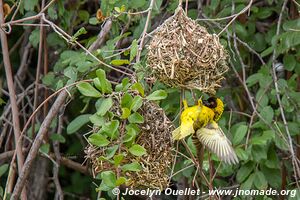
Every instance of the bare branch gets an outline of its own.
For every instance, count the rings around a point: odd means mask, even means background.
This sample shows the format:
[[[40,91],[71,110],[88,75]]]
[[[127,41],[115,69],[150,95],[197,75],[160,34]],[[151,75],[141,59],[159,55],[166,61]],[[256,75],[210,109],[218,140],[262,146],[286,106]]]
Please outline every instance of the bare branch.
[[[11,105],[12,113],[13,126],[16,150],[17,152],[17,157],[18,169],[19,173],[20,173],[23,166],[24,158],[22,150],[22,142],[18,143],[20,136],[20,129],[19,114],[19,110],[17,105],[16,96],[13,80],[12,69],[10,61],[8,48],[7,37],[4,31],[1,28],[0,32],[1,36],[1,42],[3,58],[6,76],[9,93]],[[4,1],[0,0],[0,24],[4,24],[3,6],[3,2]],[[26,199],[26,190],[24,189],[22,193],[22,199]]]
[[[62,91],[57,98],[46,117],[41,125],[40,129],[35,139],[29,152],[21,172],[19,175],[18,179],[11,197],[11,200],[16,200],[18,199],[23,188],[25,184],[26,178],[27,180],[32,165],[34,160],[36,157],[39,151],[39,147],[40,147],[43,141],[43,139],[48,130],[53,119],[56,115],[61,107],[64,103],[66,98],[67,98],[68,94],[66,91]]]
[[[149,23],[149,22],[151,19],[151,15],[154,3],[155,0],[151,0],[150,5],[148,9],[148,13],[145,25],[143,32],[141,36],[141,39],[139,47],[136,58],[136,59],[137,64],[140,60],[141,52],[143,48],[144,41],[147,31]]]

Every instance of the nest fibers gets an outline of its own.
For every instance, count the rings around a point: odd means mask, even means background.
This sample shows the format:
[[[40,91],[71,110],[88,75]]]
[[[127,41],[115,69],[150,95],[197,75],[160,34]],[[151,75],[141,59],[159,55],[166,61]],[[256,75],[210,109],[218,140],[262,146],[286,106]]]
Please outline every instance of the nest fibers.
[[[179,7],[173,16],[167,20],[159,27],[157,29],[148,47],[147,65],[151,68],[154,76],[156,78],[167,85],[173,87],[179,87],[187,89],[197,89],[203,92],[214,94],[216,88],[221,87],[220,83],[223,78],[223,74],[229,69],[226,62],[227,54],[216,35],[209,34],[205,28],[199,25],[193,20],[187,17],[185,13],[181,7]]]
[[[92,145],[88,146],[85,151],[86,157],[91,160],[94,176],[103,171],[110,170],[114,171],[119,175],[127,178],[127,186],[130,186],[134,188],[150,188],[163,190],[168,186],[169,180],[169,169],[172,163],[173,156],[171,152],[173,144],[170,133],[174,130],[172,123],[166,116],[163,110],[153,102],[143,100],[143,103],[141,107],[138,111],[144,118],[144,123],[138,125],[140,130],[141,130],[134,142],[146,148],[147,154],[140,157],[133,156],[128,152],[121,164],[122,165],[137,162],[142,166],[142,170],[137,172],[130,171],[122,172],[118,171],[114,165],[108,161],[106,161],[99,159],[101,156],[105,156],[108,148],[122,144],[122,126],[125,121],[120,121],[120,125],[119,129],[120,135],[117,140],[112,141],[109,146],[99,148]],[[121,115],[120,101],[123,95],[122,93],[115,93],[114,98],[113,96],[114,105],[111,111],[116,115],[122,116]],[[121,145],[121,152],[125,152],[129,149],[126,149],[125,145]]]

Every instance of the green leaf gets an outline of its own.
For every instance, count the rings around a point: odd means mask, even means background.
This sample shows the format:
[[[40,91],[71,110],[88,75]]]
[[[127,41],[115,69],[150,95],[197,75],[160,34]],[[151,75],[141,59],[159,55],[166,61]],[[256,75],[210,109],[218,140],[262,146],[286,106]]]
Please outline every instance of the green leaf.
[[[47,13],[50,19],[53,20],[57,20],[58,17],[57,12],[55,8],[54,4],[52,5],[47,9]]]
[[[239,147],[235,149],[235,151],[237,155],[240,160],[247,160],[249,156],[248,156],[247,152],[243,149]]]
[[[101,147],[107,146],[110,142],[102,135],[98,133],[93,133],[95,134],[90,135],[88,139],[88,140],[91,144],[96,146]]]
[[[96,190],[99,191],[109,191],[113,189],[112,187],[107,186],[104,182],[103,180],[100,185]],[[101,173],[100,176],[101,178]]]
[[[275,147],[273,148],[269,148],[267,162],[266,160],[265,165],[269,168],[275,168],[279,169],[280,167],[280,162],[276,153],[276,149]]]
[[[38,4],[38,0],[27,0],[25,1],[24,2],[24,9],[27,11],[33,11],[36,5],[37,7]]]
[[[144,0],[139,0],[137,1],[129,1],[129,7],[133,9],[137,9],[143,7],[146,3],[148,1]]]
[[[96,114],[93,114],[93,115],[89,117],[90,121],[95,125],[100,127],[104,125],[105,123],[105,118],[100,116]]]
[[[59,80],[56,84],[56,90],[61,89],[64,85],[63,81],[61,80]]]
[[[74,38],[78,38],[79,36],[87,33],[86,29],[83,27],[81,27],[73,36]]]
[[[39,149],[39,151],[45,154],[48,154],[50,149],[50,144],[46,143],[47,144],[42,144]]]
[[[119,146],[117,145],[113,145],[115,146],[109,147],[106,151],[106,158],[109,159],[113,157],[114,157],[115,154],[118,149]]]
[[[278,36],[274,36],[274,47],[276,43],[276,47],[278,51],[278,53],[282,53],[287,51],[293,47],[300,44],[300,36],[298,31],[288,31],[290,32],[285,32],[279,35],[279,38]],[[278,43],[279,41],[279,45]]]
[[[81,21],[88,22],[89,20],[90,15],[88,11],[84,10],[79,10],[78,14],[78,18],[79,17]]]
[[[261,171],[256,171],[255,174],[254,184],[257,189],[265,189],[269,186],[268,185],[267,181],[264,175]]]
[[[55,74],[52,72],[47,73],[44,77],[43,75],[42,81],[44,85],[48,86],[52,86],[55,82]]]
[[[76,86],[82,95],[90,97],[101,97],[101,93],[93,87],[90,83],[84,82],[77,84]]]
[[[115,89],[115,91],[118,91],[116,92],[121,91],[127,91],[131,84],[130,83],[129,77],[128,79],[127,77],[122,79],[122,83],[117,85]]]
[[[138,47],[138,43],[136,39],[135,38],[132,42],[130,50],[130,61],[132,61],[135,57],[137,55]]]
[[[107,186],[112,188],[116,187],[116,176],[114,172],[112,171],[105,171],[101,173],[101,178],[105,185],[107,185]]]
[[[253,159],[254,160],[258,162],[262,161],[260,160],[265,160],[267,159],[267,155],[268,147],[264,145],[253,145],[251,149],[251,151]]]
[[[121,13],[121,9],[118,7],[114,7],[114,9],[117,13]]]
[[[112,107],[113,103],[113,101],[111,97],[107,97],[109,98],[105,98],[101,99],[101,101],[100,105],[97,109],[97,114],[100,116],[104,116],[107,112]]]
[[[146,154],[147,154],[146,149],[143,147],[137,144],[134,144],[129,150],[130,153],[136,156],[142,156]]]
[[[234,134],[233,140],[233,144],[236,145],[238,144],[244,139],[248,129],[248,126],[244,125],[240,125],[237,129]]]
[[[245,26],[239,23],[236,23],[235,26],[236,32],[238,36],[242,38],[246,38],[248,36],[248,32],[245,27]]]
[[[127,93],[125,93],[122,98],[121,101],[121,107],[123,108],[127,107],[126,108],[130,109],[132,101],[133,101],[133,99],[131,95]]]
[[[247,78],[246,82],[248,86],[249,87],[250,87],[259,82],[259,81],[262,77],[262,74],[260,73],[256,73],[251,75]]]
[[[0,177],[4,175],[8,169],[9,168],[9,164],[4,164],[0,166]]]
[[[123,141],[124,143],[132,141],[136,136],[137,134],[136,130],[133,128],[128,128],[128,129],[125,136],[124,137]]]
[[[283,26],[282,26],[285,31],[291,31],[291,29],[295,29],[293,30],[298,29],[299,31],[300,27],[300,19],[298,18],[299,19],[292,20],[288,20],[283,23]]]
[[[77,77],[77,69],[73,67],[67,67],[64,71],[64,76],[68,77],[71,81],[67,84],[75,83],[74,82],[76,81]]]
[[[122,113],[121,117],[122,119],[126,119],[130,116],[131,112],[128,108],[122,108]]]
[[[167,92],[164,90],[156,90],[158,91],[154,91],[153,93],[146,97],[146,99],[151,100],[161,100],[166,98],[167,96]]]
[[[255,178],[255,174],[253,172],[243,184],[242,183],[240,189],[243,190],[248,190],[252,188],[253,182]]]
[[[143,102],[143,101],[142,97],[138,96],[135,96],[130,107],[130,111],[131,110],[135,112],[142,106]]]
[[[137,82],[138,83],[134,83],[131,88],[132,90],[136,90],[141,94],[139,95],[144,96],[144,89],[141,83]]]
[[[51,133],[50,138],[52,141],[57,141],[61,143],[65,143],[66,139],[60,134],[52,134]]]
[[[265,91],[266,90],[261,87],[257,92],[256,95],[256,100],[260,106],[260,107],[264,107],[268,105],[269,99],[268,100],[268,95],[266,95]],[[265,79],[264,77],[263,79]]]
[[[66,45],[65,46],[65,42],[62,38],[61,39],[59,35],[54,32],[52,33],[47,34],[47,44],[49,44],[49,46],[54,47],[58,48],[57,47],[57,46],[61,47],[65,47]]]
[[[281,170],[279,169],[271,169],[263,165],[260,165],[261,170],[263,173],[265,177],[266,178],[269,185],[274,188],[279,188],[281,185],[281,180],[282,182],[281,175]]]
[[[141,165],[137,162],[132,162],[134,163],[126,164],[121,167],[122,171],[126,172],[127,171],[133,171],[138,172],[142,170],[142,169]]]
[[[37,47],[39,43],[40,37],[39,39],[40,33],[39,29],[36,29],[34,30],[30,33],[29,40],[33,47],[37,48]]]
[[[119,127],[120,122],[117,120],[113,120],[105,124],[102,128],[102,129],[106,134],[107,135],[111,138],[113,139],[117,136],[117,132]]]
[[[90,114],[85,114],[78,116],[73,120],[71,121],[67,127],[67,133],[70,134],[74,133],[79,130],[82,126],[89,122],[89,117],[92,115]]]
[[[89,61],[79,61],[79,62],[75,64],[77,68],[78,71],[82,73],[86,72],[95,64]]]
[[[265,130],[261,136],[254,136],[252,137],[250,142],[251,144],[262,145],[266,145],[267,142],[275,138],[275,132],[271,130],[267,130],[266,132]]]
[[[263,108],[260,113],[263,118],[264,118],[267,123],[271,123],[273,119],[274,115],[274,112],[271,106],[267,106]]]
[[[122,154],[117,154],[119,155],[115,155],[114,158],[114,164],[115,166],[119,166],[123,159],[124,159],[124,155]]]
[[[241,167],[237,172],[236,178],[239,183],[241,183],[250,175],[254,168],[254,166],[252,162],[249,162],[245,164],[241,166]]]
[[[121,177],[117,179],[116,182],[116,186],[119,186],[126,183],[127,179],[125,177]]]
[[[111,83],[107,80],[105,71],[101,69],[98,69],[96,72],[97,77],[98,77],[102,93],[110,93],[112,92],[112,88]]]
[[[126,59],[120,59],[118,60],[113,60],[109,63],[112,65],[116,66],[129,65],[130,63],[130,61]]]
[[[6,103],[1,97],[0,100],[0,106],[4,105]]]
[[[96,24],[102,23],[95,17],[91,17],[89,20],[89,24],[94,25],[98,25]]]
[[[274,50],[274,46],[271,46],[269,47],[263,51],[260,55],[262,56],[260,57],[264,57],[270,55]]]
[[[283,60],[284,68],[289,71],[291,71],[295,68],[296,64],[296,60],[294,56],[295,55],[287,54],[285,56],[284,54]]]
[[[271,8],[260,8],[256,15],[259,19],[265,19],[272,15],[272,11],[273,12]]]
[[[144,123],[144,120],[143,116],[140,115],[140,114],[136,112],[132,114],[128,117],[129,122],[132,123]]]
[[[217,8],[220,2],[220,0],[212,0],[210,3],[210,7],[209,5],[210,9],[211,9],[215,11]]]

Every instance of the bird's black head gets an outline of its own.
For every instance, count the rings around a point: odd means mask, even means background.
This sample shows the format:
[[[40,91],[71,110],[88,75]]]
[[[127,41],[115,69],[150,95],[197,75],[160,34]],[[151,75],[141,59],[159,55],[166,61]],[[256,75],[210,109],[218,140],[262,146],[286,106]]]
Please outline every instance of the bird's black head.
[[[212,97],[208,98],[209,99],[203,101],[204,105],[212,109],[217,107],[217,98],[215,97]]]

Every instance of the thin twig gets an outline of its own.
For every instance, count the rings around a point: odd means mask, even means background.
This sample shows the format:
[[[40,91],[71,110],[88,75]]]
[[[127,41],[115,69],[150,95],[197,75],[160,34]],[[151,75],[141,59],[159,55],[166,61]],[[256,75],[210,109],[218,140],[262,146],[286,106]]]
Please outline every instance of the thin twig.
[[[253,2],[253,0],[250,0],[249,4],[243,9],[233,17],[231,21],[228,23],[227,24],[218,34],[217,36],[219,37],[231,24],[235,21],[238,16],[244,13],[249,9],[250,9]]]
[[[148,13],[146,21],[143,32],[141,36],[141,40],[139,46],[139,47],[136,58],[136,62],[137,64],[140,60],[141,52],[143,48],[145,36],[146,36],[147,31],[149,23],[149,22],[151,19],[151,15],[153,7],[155,0],[151,0],[150,5],[148,9]]]
[[[92,52],[96,50],[101,46],[102,46],[105,41],[105,38],[110,31],[112,26],[112,20],[113,19],[109,18],[102,27],[102,28],[100,32],[97,37],[96,41],[94,42],[93,43],[88,49],[88,51]]]
[[[64,198],[64,196],[62,188],[59,180],[59,176],[58,174],[61,160],[60,149],[60,145],[58,141],[53,141],[53,147],[55,158],[57,165],[53,165],[53,177],[54,183],[56,188],[55,199],[63,200]],[[61,112],[65,109],[61,109],[61,111],[58,117],[57,134],[62,134],[63,126],[63,112]]]
[[[40,12],[40,13],[44,13],[52,4],[53,3],[57,0],[51,0]]]
[[[35,110],[37,106],[38,102],[38,85],[40,77],[40,74],[42,63],[43,44],[44,40],[43,41],[44,33],[44,29],[42,25],[40,28],[39,43],[38,58],[36,70],[35,84],[34,95],[34,99],[33,110]],[[34,137],[35,129],[35,121],[36,117],[32,119],[32,134]],[[42,4],[41,6],[43,9],[45,1],[46,0],[42,0]],[[42,17],[40,20],[40,24],[42,24],[44,23]]]
[[[43,141],[43,139],[48,130],[49,127],[53,119],[65,101],[66,97],[67,98],[68,94],[65,90],[59,94],[59,95],[50,110],[43,122],[35,139],[29,152],[21,172],[18,178],[13,192],[11,198],[11,200],[16,200],[18,199],[23,188],[25,184],[26,179],[27,179],[31,169],[33,162],[35,159],[39,151],[39,149]]]
[[[4,31],[1,28],[0,32],[1,36],[1,42],[3,58],[6,76],[7,84],[9,92],[10,99],[12,112],[13,127],[14,133],[15,143],[17,154],[18,171],[20,173],[23,166],[24,158],[22,150],[22,143],[19,144],[21,145],[17,145],[20,137],[20,129],[19,114],[19,110],[17,105],[16,96],[13,80],[11,63],[10,61],[8,47],[7,37]],[[3,6],[3,2],[4,1],[0,0],[0,24],[4,24]],[[27,199],[26,190],[24,189],[22,193],[22,199]]]
[[[126,75],[130,77],[134,76],[133,75],[112,66],[107,64],[99,59],[87,49],[77,41],[73,41],[73,42],[86,52],[89,55],[98,62],[103,65],[113,70],[121,73]],[[64,39],[68,42],[70,42],[72,39],[73,38],[69,35],[59,27],[52,22],[47,19],[46,19],[44,14],[42,14],[42,17],[44,21],[45,22],[51,26],[53,30],[57,33]],[[128,68],[127,70],[129,70]]]
[[[279,108],[281,116],[285,129],[288,139],[289,144],[289,148],[292,158],[292,162],[294,170],[294,173],[296,180],[300,177],[300,171],[299,166],[296,160],[295,152],[294,152],[292,139],[290,133],[285,115],[281,100],[280,95],[280,91],[278,85],[278,78],[277,78],[275,65],[276,59],[276,48],[275,48],[272,55],[272,76],[274,81],[274,85],[276,93],[276,97],[279,105]],[[280,33],[280,28],[281,26],[283,13],[286,7],[288,0],[285,0],[282,5],[282,8],[278,19],[277,26],[276,35],[277,37]],[[298,181],[297,182],[296,181],[298,189],[299,188]]]
[[[0,27],[4,27],[9,26],[20,23],[27,21],[38,19],[41,17],[41,14],[38,14],[36,15],[24,18],[17,20],[12,21],[5,23],[0,23]]]
[[[13,21],[20,8],[20,6],[22,2],[22,0],[18,0],[20,1],[16,4],[18,4],[16,10],[14,12],[13,17],[12,15],[11,21]]]

